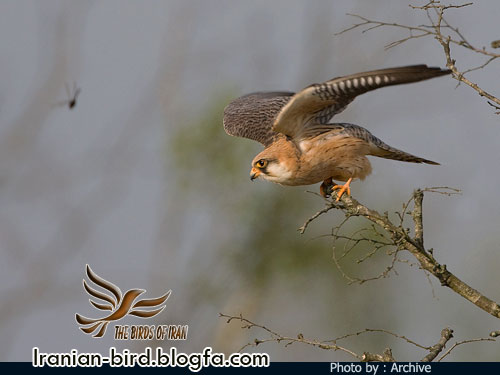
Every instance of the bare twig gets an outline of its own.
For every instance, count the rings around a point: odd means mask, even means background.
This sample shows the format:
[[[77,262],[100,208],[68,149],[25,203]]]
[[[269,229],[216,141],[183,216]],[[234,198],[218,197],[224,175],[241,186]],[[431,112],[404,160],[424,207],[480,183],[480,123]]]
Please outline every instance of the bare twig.
[[[335,244],[337,240],[345,240],[344,250],[340,257],[337,254],[336,247],[334,244],[333,249],[332,258],[341,274],[348,282],[349,284],[356,283],[362,284],[366,282],[388,277],[391,271],[396,272],[394,268],[395,264],[398,259],[398,249],[393,250],[389,249],[387,250],[387,254],[392,256],[392,260],[385,270],[376,276],[365,278],[353,277],[346,273],[340,263],[340,261],[362,242],[374,247],[363,256],[355,261],[359,264],[370,258],[384,248],[388,247],[393,248],[394,244],[389,240],[385,238],[382,234],[378,233],[375,226],[372,226],[372,232],[382,239],[364,237],[357,234],[367,231],[367,228],[363,228],[357,231],[351,236],[346,236],[338,234],[343,225],[351,218],[347,216],[340,225],[334,228],[332,232],[332,236]]]
[[[456,342],[454,343],[447,352],[446,352],[436,361],[439,362],[451,353],[452,350],[461,345],[470,343],[486,341],[495,341],[495,339],[493,338],[475,338],[477,339],[462,340],[464,341]]]
[[[432,362],[437,356],[444,348],[446,344],[453,336],[453,332],[450,328],[446,328],[441,331],[441,337],[438,343],[428,350],[431,352],[425,356],[421,361],[424,362]]]
[[[443,186],[439,187],[429,187],[422,189],[424,193],[425,192],[430,192],[444,195],[448,196],[457,195],[461,195],[461,190],[454,188]]]
[[[318,217],[336,207],[335,206],[332,202],[332,204],[328,204],[325,208],[319,211],[306,221],[298,230],[301,234],[303,234],[307,228],[310,222],[311,222]]]
[[[330,344],[316,340],[311,340],[304,338],[303,334],[298,334],[297,337],[291,337],[283,336],[262,325],[253,322],[245,318],[241,314],[238,316],[232,316],[219,313],[220,318],[221,317],[227,318],[227,323],[229,323],[233,320],[238,320],[244,324],[242,328],[249,329],[255,327],[262,329],[271,335],[271,337],[267,339],[255,339],[253,342],[245,344],[239,351],[240,352],[246,348],[252,346],[256,346],[262,343],[269,342],[275,342],[279,343],[284,342],[286,347],[293,343],[301,343],[327,350],[342,351],[362,361],[362,355],[357,354],[351,350],[337,345],[333,343]]]
[[[495,60],[500,57],[500,54],[472,45],[465,37],[458,28],[451,25],[444,17],[445,11],[452,9],[459,9],[472,5],[472,3],[468,3],[457,5],[445,5],[435,0],[431,0],[426,5],[420,6],[409,5],[412,9],[425,11],[431,25],[410,26],[397,23],[374,20],[355,14],[347,14],[361,21],[335,34],[339,35],[355,29],[362,28],[362,33],[383,27],[393,27],[407,31],[410,35],[385,45],[384,49],[389,49],[395,47],[411,40],[426,37],[432,37],[438,41],[442,47],[446,58],[446,65],[452,72],[455,79],[466,84],[475,90],[479,95],[487,98],[490,102],[494,103],[494,108],[500,106],[500,99],[496,96],[484,90],[480,86],[466,78],[465,74],[477,70],[482,69]],[[452,56],[450,44],[465,48],[475,53],[483,55],[488,57],[487,61],[477,67],[468,69],[461,71],[457,68],[456,63]],[[491,43],[491,48],[498,48],[500,45],[500,41],[495,41]],[[447,35],[444,31],[448,31]]]
[[[454,4],[446,5],[442,5],[438,2],[440,1],[435,1],[431,0],[429,3],[423,6],[414,6],[410,4],[409,7],[413,8],[414,9],[418,9],[425,10],[433,8],[447,9],[456,8],[460,8],[469,6],[474,4],[472,2],[459,5],[452,5]]]
[[[254,347],[266,342],[284,343],[286,347],[294,343],[300,343],[320,348],[325,350],[342,351],[361,361],[369,361],[392,362],[396,361],[390,348],[386,348],[381,354],[366,352],[362,354],[358,354],[351,350],[337,344],[339,341],[355,337],[369,333],[380,333],[387,334],[399,339],[403,340],[409,344],[429,352],[421,361],[426,362],[431,362],[442,352],[446,345],[453,338],[453,331],[449,328],[442,329],[439,341],[434,346],[424,346],[413,341],[404,336],[382,329],[373,329],[367,328],[358,332],[346,334],[331,340],[326,340],[322,341],[314,339],[307,339],[301,332],[295,337],[284,336],[269,328],[260,324],[255,323],[244,317],[240,314],[235,316],[219,313],[220,317],[226,318],[228,323],[234,320],[241,321],[243,329],[259,328],[267,333],[271,336],[264,339],[255,339],[239,349],[239,353],[249,347]],[[481,338],[461,341],[454,344],[439,360],[440,361],[444,358],[456,347],[467,343],[482,341],[496,341],[492,338]]]
[[[332,235],[334,242],[332,258],[343,277],[347,280],[349,284],[356,283],[362,284],[366,282],[388,277],[392,271],[397,274],[395,267],[396,262],[402,262],[399,258],[399,252],[404,249],[378,230],[376,225],[372,224],[371,228],[362,228],[348,236],[339,233],[342,228],[354,215],[346,214],[346,218],[337,226],[332,229]],[[371,250],[367,251],[366,254],[357,259],[356,263],[361,263],[372,257],[382,249],[387,248],[386,253],[392,257],[391,262],[382,272],[375,276],[362,278],[353,276],[345,272],[340,261],[353,251],[357,246],[362,244],[370,246]],[[413,211],[411,213],[414,219],[415,227],[415,241],[423,247],[422,201],[424,192],[430,192],[448,195],[460,194],[460,190],[446,187],[432,187],[421,190],[416,190],[409,200],[403,204],[403,208],[401,212],[396,212],[399,218],[398,226],[404,233],[408,234],[410,232],[402,226],[406,214],[412,202],[415,202]],[[342,254],[338,257],[337,253],[337,246],[338,240],[345,241]],[[317,218],[322,210],[306,221],[307,224]],[[338,207],[327,206],[328,210],[332,208],[344,209],[343,204],[334,204]],[[384,212],[384,217],[388,218],[388,214]],[[428,252],[432,256],[432,249]],[[367,232],[368,235],[362,235]],[[303,229],[300,233],[304,233]]]
[[[390,335],[403,340],[410,344],[426,350],[431,350],[431,347],[429,347],[423,346],[417,343],[403,335],[399,335],[390,331],[382,329],[374,329],[366,328],[366,329],[354,333],[350,333],[331,340],[327,340],[324,342],[335,342],[335,343],[344,339],[362,335],[366,333],[382,333]]]
[[[411,214],[415,225],[415,241],[420,247],[424,247],[423,230],[423,226],[422,207],[424,192],[419,189],[414,191],[413,197],[414,203],[414,208]]]
[[[500,109],[500,106],[497,106],[492,103],[488,101],[487,103],[491,106],[498,110],[499,110],[499,111],[495,112],[495,114],[500,114]]]

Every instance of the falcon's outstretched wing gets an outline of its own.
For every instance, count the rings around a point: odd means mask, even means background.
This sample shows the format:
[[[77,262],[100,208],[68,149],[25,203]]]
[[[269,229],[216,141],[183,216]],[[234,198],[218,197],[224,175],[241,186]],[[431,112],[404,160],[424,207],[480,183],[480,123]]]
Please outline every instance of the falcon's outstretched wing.
[[[224,110],[223,124],[226,132],[230,135],[248,138],[259,142],[266,146],[268,146],[278,134],[272,130],[273,123],[277,114],[288,102],[295,93],[289,92],[258,92],[243,96],[231,102]]]
[[[340,113],[357,96],[372,90],[387,86],[415,82],[432,78],[451,73],[451,71],[435,67],[429,67],[425,65],[408,66],[371,71],[335,78],[324,83],[311,85],[294,95],[280,111],[273,125],[272,130],[282,133],[293,138],[301,137],[308,127],[316,127],[320,125],[326,125],[334,115]]]

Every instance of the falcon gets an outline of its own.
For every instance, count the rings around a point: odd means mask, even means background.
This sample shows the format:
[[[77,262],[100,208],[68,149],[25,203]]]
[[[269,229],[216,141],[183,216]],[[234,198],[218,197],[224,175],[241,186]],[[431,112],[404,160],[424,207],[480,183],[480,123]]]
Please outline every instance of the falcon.
[[[226,132],[230,135],[248,138],[260,142],[266,148],[253,159],[250,175],[251,180],[260,178],[284,185],[294,186],[315,184],[321,181],[320,192],[325,198],[337,191],[337,202],[345,192],[350,196],[350,184],[353,179],[363,179],[371,173],[371,165],[366,155],[408,162],[438,165],[439,163],[412,155],[388,145],[361,126],[347,123],[332,123],[331,119],[337,114],[341,112],[359,95],[382,87],[416,82],[450,74],[452,71],[424,65],[413,65],[365,72],[331,79],[323,83],[310,85],[297,93],[289,92],[258,92],[239,97],[228,104],[224,110],[223,125]],[[338,185],[334,180],[344,182]]]

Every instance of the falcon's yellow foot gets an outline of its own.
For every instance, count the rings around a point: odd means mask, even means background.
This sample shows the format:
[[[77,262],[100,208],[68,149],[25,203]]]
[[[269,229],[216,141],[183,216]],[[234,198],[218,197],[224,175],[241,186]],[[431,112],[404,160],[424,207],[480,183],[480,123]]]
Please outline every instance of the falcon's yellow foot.
[[[350,184],[352,180],[352,178],[349,178],[347,182],[343,185],[335,185],[332,187],[332,191],[336,190],[340,190],[337,192],[337,196],[336,201],[338,202],[344,193],[347,192],[347,195],[350,195]]]

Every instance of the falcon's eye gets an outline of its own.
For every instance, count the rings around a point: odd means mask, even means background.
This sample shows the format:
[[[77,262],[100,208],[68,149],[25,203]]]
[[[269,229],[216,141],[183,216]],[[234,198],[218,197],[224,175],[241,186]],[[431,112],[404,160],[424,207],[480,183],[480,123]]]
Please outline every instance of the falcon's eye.
[[[263,159],[260,159],[260,160],[256,162],[256,166],[259,168],[264,168],[266,167],[268,163],[267,160]]]

